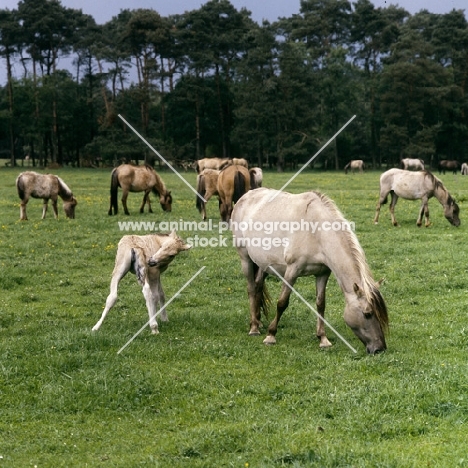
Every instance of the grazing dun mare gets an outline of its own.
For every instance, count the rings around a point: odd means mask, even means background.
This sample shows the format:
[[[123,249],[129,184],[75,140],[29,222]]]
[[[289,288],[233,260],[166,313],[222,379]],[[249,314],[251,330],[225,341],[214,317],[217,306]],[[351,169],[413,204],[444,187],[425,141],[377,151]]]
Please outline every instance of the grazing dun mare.
[[[429,171],[423,171],[413,172],[394,168],[383,173],[380,178],[380,194],[373,223],[378,224],[381,205],[386,204],[388,195],[391,194],[390,212],[393,225],[398,226],[394,213],[395,206],[399,197],[410,200],[416,200],[421,199],[421,206],[417,222],[417,226],[421,227],[423,215],[425,216],[425,225],[427,228],[430,224],[428,202],[429,198],[435,197],[443,207],[444,211],[444,215],[451,224],[458,227],[460,225],[459,212],[459,207],[441,181]]]
[[[212,196],[219,195],[217,186],[218,178],[220,171],[212,169],[204,169],[201,173],[197,175],[197,187],[196,206],[198,210],[201,214],[203,220],[206,220],[206,204]]]
[[[351,170],[351,173],[358,171],[361,173],[364,172],[364,161],[362,160],[351,160],[344,168],[346,175],[348,172],[348,170]]]
[[[171,212],[172,202],[171,192],[167,190],[162,178],[150,165],[136,166],[129,164],[123,164],[114,169],[111,174],[110,201],[110,207],[108,213],[110,215],[118,213],[118,188],[122,187],[122,204],[126,215],[130,214],[127,207],[127,200],[129,192],[144,192],[144,196],[140,208],[140,213],[144,212],[145,204],[148,204],[148,211],[152,213],[150,198],[151,191],[158,196],[161,207],[164,211]]]
[[[424,170],[425,168],[424,162],[422,159],[410,158],[405,158],[403,159],[402,159],[400,164],[400,168],[406,170],[417,171]]]
[[[345,298],[344,320],[365,346],[368,353],[373,354],[387,349],[384,334],[388,324],[388,316],[385,303],[378,288],[379,284],[373,279],[361,247],[351,227],[333,202],[324,195],[314,191],[298,194],[292,194],[265,188],[258,188],[245,194],[234,207],[231,220],[231,227],[243,272],[247,279],[247,288],[250,306],[250,335],[260,335],[261,311],[266,312],[268,301],[265,279],[268,274],[281,275],[284,280],[277,303],[276,316],[269,326],[264,344],[275,344],[278,324],[283,313],[288,306],[291,290],[298,277],[314,275],[316,279],[316,303],[318,314],[316,333],[322,348],[332,346],[326,336],[324,322],[326,285],[332,271],[336,278]],[[256,227],[250,227],[254,219]]]
[[[114,305],[117,299],[118,283],[130,271],[135,274],[138,281],[142,287],[149,316],[149,324],[153,334],[158,334],[158,324],[156,318],[159,303],[161,310],[161,321],[168,321],[167,314],[165,307],[165,295],[161,284],[160,277],[178,253],[190,249],[191,245],[186,244],[174,231],[170,235],[160,234],[152,234],[143,236],[131,235],[124,236],[119,242],[110,287],[110,293],[107,298],[105,308],[100,319],[91,330],[95,331],[99,329],[109,311]]]
[[[70,189],[60,177],[50,174],[41,174],[30,171],[20,173],[16,180],[16,184],[18,195],[21,200],[20,209],[20,220],[27,220],[26,207],[30,197],[43,199],[43,206],[42,219],[45,219],[48,207],[48,201],[51,199],[55,219],[58,219],[57,201],[59,196],[63,199],[63,208],[67,218],[75,219],[75,209],[77,201]]]

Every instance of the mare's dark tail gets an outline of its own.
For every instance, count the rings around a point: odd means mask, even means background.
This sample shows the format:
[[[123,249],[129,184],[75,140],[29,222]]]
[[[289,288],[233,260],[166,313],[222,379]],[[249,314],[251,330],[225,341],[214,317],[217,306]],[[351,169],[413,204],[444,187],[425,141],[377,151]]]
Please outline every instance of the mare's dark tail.
[[[196,191],[197,189],[196,203],[196,207],[200,213],[202,212],[203,204],[203,199],[201,198],[204,198],[206,189],[205,184],[205,176],[203,175],[198,175],[197,178],[197,186]]]
[[[110,206],[108,214],[110,215],[114,214],[117,215],[118,211],[118,188],[120,185],[118,179],[118,168],[116,168],[112,171],[111,175],[110,198]]]
[[[245,176],[239,171],[238,170],[234,178],[234,184],[233,203],[237,203],[240,198],[245,194],[245,189],[246,183]]]

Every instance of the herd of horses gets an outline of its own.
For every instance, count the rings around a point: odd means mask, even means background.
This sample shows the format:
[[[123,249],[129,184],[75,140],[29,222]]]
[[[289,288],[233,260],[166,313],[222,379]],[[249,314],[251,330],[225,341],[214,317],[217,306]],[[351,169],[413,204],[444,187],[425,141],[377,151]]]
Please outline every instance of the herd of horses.
[[[357,237],[352,230],[282,230],[281,225],[295,223],[325,224],[346,223],[345,218],[331,199],[319,192],[312,191],[294,195],[262,187],[263,173],[259,167],[249,169],[246,160],[228,160],[217,158],[206,158],[197,162],[196,207],[206,220],[206,203],[214,196],[218,196],[221,221],[230,221],[234,244],[240,258],[242,270],[246,278],[250,312],[250,335],[260,335],[262,312],[266,317],[270,300],[265,283],[267,275],[275,275],[284,282],[276,305],[276,315],[268,328],[264,344],[275,344],[280,318],[286,309],[297,278],[304,276],[315,276],[316,287],[317,327],[316,334],[321,348],[332,346],[325,333],[324,319],[326,286],[331,273],[336,277],[345,299],[344,320],[371,355],[386,350],[385,334],[388,326],[388,315],[385,302],[379,290],[380,283],[374,280]],[[173,231],[171,234],[125,235],[119,242],[108,297],[101,317],[92,330],[97,331],[117,299],[118,283],[129,271],[135,274],[146,301],[152,333],[158,333],[157,314],[166,321],[165,299],[160,277],[177,255],[191,248]],[[394,215],[394,208],[399,197],[422,202],[416,225],[420,226],[425,215],[425,225],[430,226],[428,200],[434,196],[443,207],[446,219],[454,226],[460,226],[459,207],[440,179],[425,169],[423,161],[416,159],[402,160],[402,169],[393,168],[383,173],[380,178],[380,193],[373,222],[378,223],[380,208],[391,195],[390,212],[393,225],[398,225]],[[111,171],[110,204],[108,215],[118,214],[118,187],[122,190],[122,203],[125,214],[129,215],[126,201],[130,192],[144,192],[140,213],[147,204],[151,213],[150,193],[157,195],[163,211],[172,211],[172,196],[160,176],[152,167],[123,164]],[[57,203],[58,197],[62,197],[66,217],[74,218],[77,201],[69,187],[58,176],[27,171],[20,174],[15,183],[21,200],[20,219],[27,220],[26,205],[30,197],[43,199],[43,220],[46,216],[48,201],[52,200],[54,216],[58,218]],[[364,162],[351,160],[344,171],[364,171]],[[247,229],[252,220],[263,225],[275,226],[273,231]],[[448,160],[438,170],[458,170]]]

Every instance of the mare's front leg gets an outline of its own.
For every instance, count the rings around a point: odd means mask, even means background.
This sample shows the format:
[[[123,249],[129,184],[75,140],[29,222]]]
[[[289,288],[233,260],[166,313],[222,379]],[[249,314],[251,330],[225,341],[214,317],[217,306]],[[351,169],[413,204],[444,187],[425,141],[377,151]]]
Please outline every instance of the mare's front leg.
[[[425,217],[425,227],[426,227],[430,226],[429,213],[428,203],[428,199],[424,198],[423,198],[417,222],[417,226],[420,227],[422,224],[422,220],[424,214]]]
[[[326,296],[326,286],[329,278],[330,272],[326,275],[316,277],[316,303],[317,311],[319,315],[317,318],[317,324],[316,333],[317,337],[320,341],[319,347],[322,348],[333,346],[332,345],[326,336],[325,329],[325,325],[323,320],[325,311],[326,301],[325,294]]]
[[[291,291],[290,287],[285,283],[283,282],[279,298],[277,304],[277,310],[275,318],[271,323],[268,328],[268,332],[267,336],[262,343],[270,345],[276,344],[276,336],[278,324],[284,311],[285,311],[289,304],[289,302]],[[286,273],[284,279],[292,288],[297,278],[297,277],[286,270]]]
[[[43,199],[43,206],[42,215],[42,219],[45,219],[48,208],[48,203],[49,199]]]
[[[58,219],[58,213],[57,202],[57,198],[52,198],[52,206],[54,214],[54,218],[57,219]]]
[[[395,206],[398,200],[398,195],[394,194],[396,193],[392,191],[391,194],[391,199],[390,208],[389,206],[392,222],[392,223],[394,226],[398,226],[398,222],[396,220],[394,213]]]
[[[130,214],[127,207],[127,200],[129,192],[128,190],[124,189],[122,189],[122,199],[121,199],[125,214],[127,215],[131,215]]]

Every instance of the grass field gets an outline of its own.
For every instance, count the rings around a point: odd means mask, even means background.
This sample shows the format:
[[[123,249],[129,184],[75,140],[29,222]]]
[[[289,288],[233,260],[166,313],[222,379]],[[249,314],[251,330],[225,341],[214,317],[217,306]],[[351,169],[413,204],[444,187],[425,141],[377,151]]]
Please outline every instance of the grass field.
[[[304,171],[287,189],[293,193],[317,188],[330,196],[354,225],[376,279],[386,278],[381,290],[388,306],[391,324],[385,353],[371,357],[342,319],[344,300],[333,276],[327,290],[327,319],[359,351],[356,355],[329,330],[328,335],[334,347],[320,351],[315,335],[315,316],[294,296],[280,324],[276,347],[263,346],[261,337],[248,337],[249,314],[245,280],[234,247],[195,248],[177,257],[162,278],[167,300],[203,266],[207,267],[168,308],[169,323],[160,323],[160,335],[152,336],[148,326],[121,354],[117,352],[148,319],[144,299],[132,274],[121,282],[118,301],[98,332],[90,332],[102,312],[107,295],[117,244],[122,235],[117,221],[199,221],[194,194],[171,172],[161,174],[174,197],[173,212],[164,214],[154,199],[154,214],[139,214],[140,193],[129,195],[130,216],[108,217],[110,170],[63,169],[55,171],[71,186],[78,200],[75,220],[53,219],[51,209],[46,220],[41,220],[41,200],[31,200],[27,206],[29,221],[19,222],[19,203],[14,182],[21,169],[0,169],[0,467],[250,467],[445,467],[468,466],[468,369],[467,274],[468,178],[449,174],[440,176],[461,207],[461,227],[449,225],[436,199],[430,201],[432,227],[416,228],[419,203],[400,200],[395,211],[401,227],[391,227],[387,206],[383,207],[379,225],[372,224],[380,174],[347,175],[331,172]],[[308,301],[315,302],[314,279],[301,277],[295,286]],[[264,186],[280,188],[293,174],[264,174]],[[217,201],[208,203],[208,216],[218,223]],[[280,281],[267,280],[272,297],[277,297]],[[185,173],[193,187],[196,174]],[[185,239],[194,232],[178,232]]]

